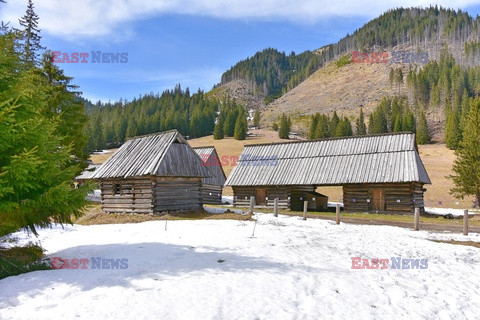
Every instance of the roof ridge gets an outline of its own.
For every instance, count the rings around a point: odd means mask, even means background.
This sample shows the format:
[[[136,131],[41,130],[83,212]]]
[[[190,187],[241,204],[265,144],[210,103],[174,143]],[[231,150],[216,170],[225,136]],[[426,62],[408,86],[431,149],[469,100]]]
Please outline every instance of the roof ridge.
[[[310,139],[295,141],[273,142],[268,143],[248,144],[244,144],[244,148],[249,147],[257,146],[274,145],[290,144],[305,143],[311,142],[332,141],[339,140],[356,139],[387,136],[402,135],[415,135],[415,132],[404,131],[406,132],[396,132],[376,134],[363,135],[359,136],[351,136],[335,137],[316,139]]]
[[[160,132],[152,133],[144,135],[137,136],[133,137],[127,138],[125,142],[131,140],[140,139],[138,138],[143,138],[151,136],[163,135],[165,134],[174,132],[178,133],[180,132],[176,129],[173,129],[169,130]]]

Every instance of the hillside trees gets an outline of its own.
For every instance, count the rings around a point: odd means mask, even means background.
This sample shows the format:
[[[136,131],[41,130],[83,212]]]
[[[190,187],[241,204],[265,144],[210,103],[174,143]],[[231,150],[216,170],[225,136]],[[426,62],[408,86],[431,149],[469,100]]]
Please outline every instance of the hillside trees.
[[[353,134],[352,126],[350,120],[346,117],[340,118],[336,112],[334,112],[331,119],[327,115],[323,114],[317,113],[311,116],[310,121],[310,129],[308,135],[309,139],[320,139],[324,138],[333,137],[352,136]]]
[[[365,135],[367,132],[367,128],[365,122],[363,110],[363,108],[360,108],[360,112],[355,124],[356,126],[356,130],[355,134],[358,135]]]
[[[207,99],[200,90],[193,94],[187,89],[183,90],[179,84],[172,90],[166,90],[161,94],[150,94],[134,98],[131,102],[121,101],[104,103],[99,102],[94,105],[84,99],[83,103],[88,110],[89,118],[86,130],[88,141],[86,149],[87,152],[120,146],[127,139],[135,136],[176,129],[184,136],[199,137],[212,134],[215,126],[215,120],[220,107],[220,102],[215,99]],[[226,128],[222,128],[222,134],[233,136],[236,118]],[[222,126],[226,119],[222,117]]]

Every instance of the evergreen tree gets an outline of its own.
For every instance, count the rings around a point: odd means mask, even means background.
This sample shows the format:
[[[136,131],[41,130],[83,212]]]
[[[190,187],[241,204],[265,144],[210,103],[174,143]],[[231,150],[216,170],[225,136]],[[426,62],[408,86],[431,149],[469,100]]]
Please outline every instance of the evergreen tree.
[[[283,139],[287,139],[289,138],[290,128],[290,124],[289,120],[285,114],[283,113],[280,121],[279,130],[279,138]]]
[[[246,116],[243,112],[238,115],[235,126],[234,134],[234,138],[237,140],[245,140],[247,136],[247,130],[248,128]]]
[[[27,9],[25,15],[19,19],[19,23],[22,29],[17,31],[20,35],[21,59],[29,68],[37,64],[40,50],[45,49],[40,43],[41,38],[40,34],[40,30],[38,26],[39,17],[34,10],[34,5],[32,0],[28,0]]]
[[[416,132],[416,140],[417,144],[424,144],[429,143],[431,139],[427,121],[424,110],[421,111],[419,119]]]
[[[360,112],[359,116],[356,121],[356,135],[366,135],[367,131],[367,127],[366,126],[364,117],[363,108],[360,108]]]
[[[330,124],[330,136],[332,137],[336,136],[336,130],[338,125],[340,121],[340,119],[337,114],[335,110],[334,112],[331,119]]]
[[[315,135],[315,139],[319,139],[331,137],[330,132],[331,132],[330,127],[330,120],[327,115],[322,114],[318,119],[318,123],[316,129]]]
[[[336,130],[336,137],[351,136],[352,136],[353,132],[352,131],[352,127],[350,122],[348,118],[346,117],[344,117],[338,124]]]
[[[393,132],[402,132],[403,130],[402,123],[402,121],[403,123],[401,114],[399,114],[395,117],[394,124]]]
[[[455,152],[457,157],[453,165],[453,169],[454,175],[450,176],[453,180],[455,187],[451,189],[451,193],[458,198],[462,198],[468,195],[473,195],[476,200],[476,205],[478,208],[480,201],[480,99],[476,98],[471,104],[463,137],[458,148]]]
[[[71,156],[73,151],[71,146],[64,145],[64,137],[59,135],[61,122],[58,118],[47,118],[42,111],[48,108],[45,95],[49,90],[48,86],[34,67],[27,69],[21,67],[21,57],[13,50],[14,41],[10,34],[0,36],[0,136],[2,141],[0,148],[0,236],[24,227],[36,234],[36,227],[48,227],[52,222],[71,223],[71,217],[79,217],[86,202],[85,198],[88,188],[73,189],[72,180],[81,169],[78,162]]]
[[[60,68],[52,63],[52,58],[49,51],[43,57],[41,64],[41,69],[42,75],[47,84],[47,93],[46,97],[47,101],[46,108],[41,112],[50,119],[58,118],[60,122],[56,134],[63,137],[62,145],[67,146],[72,146],[74,155],[78,158],[86,159],[87,155],[84,151],[86,140],[84,129],[87,122],[88,118],[85,112],[84,105],[79,99],[80,92],[76,91],[79,87],[71,84],[72,77],[66,76]]]
[[[214,128],[214,133],[213,131],[214,138],[215,140],[219,140],[224,138],[223,127],[223,122],[221,117],[218,117],[217,122],[217,123]]]
[[[458,113],[453,110],[449,110],[447,114],[446,124],[445,131],[445,142],[448,148],[452,149],[456,149],[458,146],[461,137],[459,125],[459,120]]]
[[[259,109],[256,109],[254,114],[253,121],[254,127],[259,128],[260,126],[260,120],[261,114]]]

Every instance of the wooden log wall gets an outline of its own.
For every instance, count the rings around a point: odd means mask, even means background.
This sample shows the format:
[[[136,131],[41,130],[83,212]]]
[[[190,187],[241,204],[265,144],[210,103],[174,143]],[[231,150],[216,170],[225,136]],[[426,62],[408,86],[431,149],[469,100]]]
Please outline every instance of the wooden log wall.
[[[314,186],[293,186],[291,190],[291,201],[290,206],[291,210],[298,211],[302,211],[304,206],[304,201],[308,201],[308,193],[312,193],[316,191]]]
[[[248,207],[250,203],[250,197],[255,195],[255,188],[267,188],[267,194],[266,207],[274,208],[274,200],[277,196],[279,198],[278,205],[279,208],[289,208],[290,204],[290,187],[284,186],[277,187],[273,186],[245,186],[234,186],[232,187],[234,194],[234,206]]]
[[[202,209],[202,184],[201,178],[159,177],[155,177],[155,185],[153,188],[153,195],[154,213],[161,213],[165,211],[187,210]]]
[[[343,199],[345,210],[352,211],[368,212],[373,210],[372,205],[371,191],[377,189],[383,191],[385,204],[385,211],[411,213],[413,214],[415,208],[419,208],[422,212],[424,209],[423,192],[423,185],[419,183],[401,183],[393,184],[352,184],[343,186]],[[370,202],[366,201],[370,198]]]
[[[202,187],[202,195],[203,203],[212,204],[222,204],[222,186],[215,185],[203,184]]]
[[[109,213],[153,213],[153,207],[152,198],[153,194],[152,189],[153,185],[150,177],[136,177],[138,178],[118,179],[105,179],[100,182],[102,203],[102,210]],[[117,184],[119,189],[117,194]]]

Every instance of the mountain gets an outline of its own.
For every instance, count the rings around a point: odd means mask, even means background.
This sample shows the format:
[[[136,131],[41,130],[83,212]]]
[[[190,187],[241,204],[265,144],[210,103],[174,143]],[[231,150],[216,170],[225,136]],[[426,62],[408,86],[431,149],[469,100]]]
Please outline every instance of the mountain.
[[[364,107],[367,115],[384,95],[405,95],[413,107],[419,110],[425,109],[430,126],[437,141],[441,139],[448,109],[456,107],[452,105],[461,102],[462,91],[467,89],[467,96],[477,95],[475,80],[471,81],[468,73],[480,64],[480,17],[473,18],[466,12],[433,6],[428,8],[401,8],[390,10],[367,23],[352,34],[347,35],[335,44],[328,45],[314,51],[287,55],[272,49],[267,49],[241,61],[223,74],[222,80],[210,94],[219,98],[223,95],[229,95],[251,107],[260,108],[263,112],[265,124],[271,124],[284,112],[294,117],[294,129],[306,132],[303,114],[338,112],[352,118],[358,114],[359,107]],[[419,63],[349,63],[348,59],[354,50],[368,53],[377,52],[388,52],[390,58],[393,51],[428,54],[429,70],[438,70],[432,73],[422,75],[422,80],[416,77],[426,65]],[[444,87],[449,97],[442,97],[441,101],[433,103],[429,95],[434,95],[439,86]],[[390,84],[390,74],[392,69],[402,71],[402,82],[395,85]],[[455,67],[449,63],[441,65],[441,70],[433,63],[439,61],[442,54],[448,53],[453,59]],[[340,64],[336,63],[340,58],[347,59],[346,63]],[[453,81],[461,72],[463,79]],[[447,75],[441,80],[440,71]],[[423,90],[420,94],[415,86]],[[421,99],[421,95],[429,97]]]

